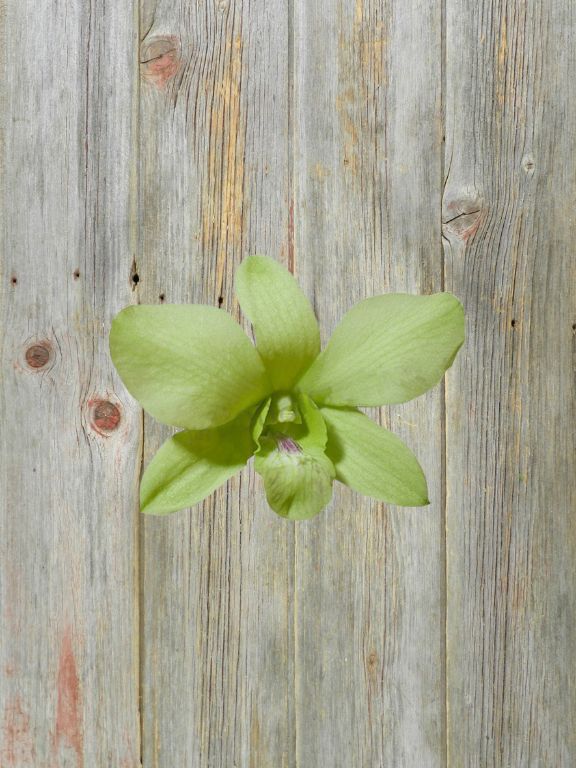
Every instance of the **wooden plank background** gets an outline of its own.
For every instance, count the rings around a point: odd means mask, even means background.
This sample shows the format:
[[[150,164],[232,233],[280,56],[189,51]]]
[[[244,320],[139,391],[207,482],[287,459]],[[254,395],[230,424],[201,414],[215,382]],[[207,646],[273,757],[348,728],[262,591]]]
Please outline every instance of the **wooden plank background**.
[[[576,237],[576,8],[571,0],[406,0],[140,0],[106,3],[89,0],[0,1],[0,314],[2,324],[0,426],[0,768],[316,768],[570,768],[576,764],[576,447],[575,443]],[[410,404],[371,412],[415,449],[427,473],[432,504],[425,509],[389,508],[338,486],[331,506],[312,522],[286,523],[267,509],[259,477],[249,468],[198,508],[162,519],[140,517],[137,502],[139,473],[170,431],[145,416],[121,385],[108,356],[107,335],[113,314],[128,303],[199,302],[221,306],[241,320],[232,287],[234,269],[245,255],[269,253],[293,270],[315,306],[324,342],[350,305],[377,292],[451,290],[465,303],[468,339],[443,385]]]

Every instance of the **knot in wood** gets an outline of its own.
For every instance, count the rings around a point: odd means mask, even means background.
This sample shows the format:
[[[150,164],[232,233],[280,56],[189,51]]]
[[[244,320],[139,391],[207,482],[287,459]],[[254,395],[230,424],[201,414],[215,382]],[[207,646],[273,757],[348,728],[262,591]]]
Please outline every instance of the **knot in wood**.
[[[181,62],[181,47],[179,38],[173,35],[158,37],[146,38],[142,43],[140,56],[141,74],[144,80],[162,90],[171,78],[178,72]]]
[[[377,654],[375,650],[372,650],[369,654],[366,660],[366,666],[367,674],[369,678],[372,682],[376,681],[378,675],[379,663],[379,659]]]
[[[535,171],[535,162],[532,153],[527,153],[522,159],[521,164],[523,169],[527,176],[532,176]]]
[[[462,195],[445,197],[443,205],[443,234],[450,241],[455,240],[465,244],[475,235],[479,228],[484,210],[484,202],[480,195],[473,193],[466,193]]]
[[[48,342],[44,342],[32,345],[26,350],[25,355],[26,362],[29,367],[35,369],[39,369],[45,366],[49,362],[51,353],[50,350],[50,346]]]
[[[109,401],[103,400],[97,400],[92,403],[92,413],[91,418],[92,424],[97,431],[103,433],[113,432],[119,425],[121,418],[120,410],[117,405]]]

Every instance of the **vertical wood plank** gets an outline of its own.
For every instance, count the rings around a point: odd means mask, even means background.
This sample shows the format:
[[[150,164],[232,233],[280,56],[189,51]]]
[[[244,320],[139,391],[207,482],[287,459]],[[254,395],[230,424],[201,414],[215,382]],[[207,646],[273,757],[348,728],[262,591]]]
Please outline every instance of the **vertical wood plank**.
[[[247,253],[264,252],[287,261],[289,252],[287,18],[284,2],[245,2],[175,3],[161,0],[142,5],[141,196],[143,220],[138,292],[142,302],[202,302],[239,314],[232,289],[233,269]],[[246,470],[201,506],[163,519],[145,518],[143,548],[143,655],[144,766],[240,766],[259,768],[293,765],[291,688],[293,676],[292,612],[292,528],[268,510],[251,470]],[[147,419],[145,429],[145,461],[149,460],[169,431]]]
[[[0,6],[0,281],[2,339],[0,421],[0,603],[2,634],[0,653],[0,764],[8,768],[56,766],[135,766],[139,761],[136,543],[135,539],[137,471],[140,447],[140,415],[117,380],[108,354],[107,335],[110,319],[131,297],[129,274],[132,244],[131,199],[136,160],[133,143],[136,63],[132,3],[108,4],[75,1],[44,3],[23,1]]]
[[[325,341],[348,307],[364,297],[385,292],[427,293],[442,290],[440,223],[441,133],[441,5],[412,2],[399,4],[380,0],[320,0],[314,3],[296,0],[294,31],[295,220],[296,272],[313,294]],[[439,387],[418,401],[382,412],[383,422],[406,440],[420,458],[427,474],[432,505],[425,509],[386,508],[338,486],[331,508],[314,520],[296,525],[296,736],[298,766],[439,766],[444,764],[443,589],[442,393]]]
[[[576,460],[573,362],[576,312],[576,277],[574,260],[576,179],[574,172],[576,105],[572,94],[576,71],[573,41],[576,30],[576,11],[571,1],[528,4],[501,0],[471,4],[447,0],[447,150],[444,207],[447,286],[463,299],[469,321],[467,346],[447,380],[448,715],[448,746],[450,766],[573,766],[576,762],[576,596],[576,530],[574,526]]]

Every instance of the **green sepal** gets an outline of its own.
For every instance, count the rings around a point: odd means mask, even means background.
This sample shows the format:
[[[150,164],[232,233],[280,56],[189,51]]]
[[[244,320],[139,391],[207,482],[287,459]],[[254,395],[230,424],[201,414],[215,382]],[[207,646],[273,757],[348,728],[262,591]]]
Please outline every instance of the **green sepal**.
[[[266,366],[275,390],[289,389],[320,352],[320,336],[317,321],[310,303],[291,273],[273,259],[263,256],[248,256],[240,265],[236,273],[235,289],[243,312],[252,323],[256,339],[256,347]]]

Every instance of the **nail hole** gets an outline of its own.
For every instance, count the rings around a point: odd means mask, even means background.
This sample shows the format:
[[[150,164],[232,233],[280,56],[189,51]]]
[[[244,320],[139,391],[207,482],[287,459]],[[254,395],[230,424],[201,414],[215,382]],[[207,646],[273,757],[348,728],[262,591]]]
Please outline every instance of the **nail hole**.
[[[221,308],[223,304],[224,300],[224,298],[223,296],[219,296],[218,299],[218,307]]]
[[[16,285],[18,281],[16,277],[14,275],[11,279],[11,283],[12,285]]]
[[[515,319],[512,319],[511,322],[511,326],[514,328],[516,324],[516,323]]]
[[[163,293],[162,292],[159,296],[159,298],[160,302],[164,302],[165,298],[165,294]]]
[[[73,276],[75,280],[79,279],[80,275],[80,273],[79,269],[76,269],[73,274]]]

